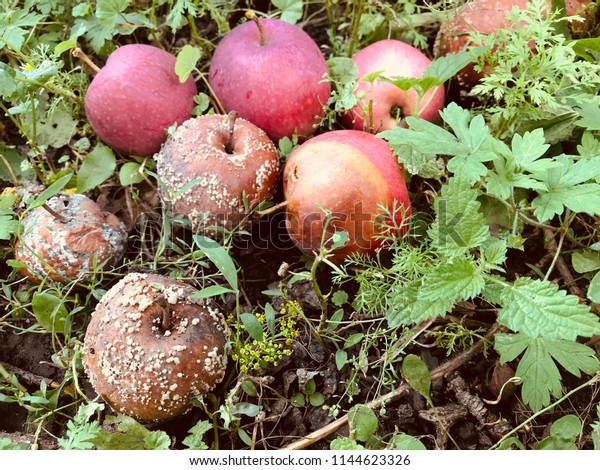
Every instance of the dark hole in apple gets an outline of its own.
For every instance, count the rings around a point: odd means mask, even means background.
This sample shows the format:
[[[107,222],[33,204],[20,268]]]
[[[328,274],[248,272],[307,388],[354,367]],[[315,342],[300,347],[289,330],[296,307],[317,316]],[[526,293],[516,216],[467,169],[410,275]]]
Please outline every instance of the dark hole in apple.
[[[397,121],[400,121],[403,116],[402,113],[402,108],[399,106],[392,106],[391,110],[390,111],[391,116]]]
[[[291,177],[293,181],[295,181],[299,179],[298,168],[297,166],[294,166],[291,172]]]
[[[92,346],[89,351],[91,355],[95,355],[95,350]]]
[[[225,152],[229,155],[233,155],[234,153],[233,145],[229,142],[228,142],[224,144],[224,148]]]

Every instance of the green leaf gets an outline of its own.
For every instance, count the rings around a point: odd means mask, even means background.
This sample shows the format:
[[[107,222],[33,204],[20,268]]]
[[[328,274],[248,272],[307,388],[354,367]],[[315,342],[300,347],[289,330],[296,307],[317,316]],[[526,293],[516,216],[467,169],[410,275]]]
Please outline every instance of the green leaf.
[[[441,84],[456,76],[456,74],[482,54],[489,50],[490,46],[480,46],[467,51],[463,51],[456,53],[450,53],[435,59],[431,63],[423,72],[423,77],[435,77]]]
[[[391,444],[390,448],[396,450],[426,450],[425,445],[418,439],[410,435],[401,433],[396,435]]]
[[[587,292],[587,296],[592,302],[596,303],[600,303],[600,271],[595,275],[591,281]]]
[[[300,392],[296,392],[290,399],[290,403],[295,407],[302,407],[306,405],[306,399],[304,394]]]
[[[13,48],[16,52],[20,51],[25,41],[26,37],[30,34],[33,29],[44,17],[36,13],[30,12],[26,9],[20,9],[11,12],[9,15],[4,14],[0,19],[0,37],[4,40],[0,40],[0,50],[7,46]]]
[[[17,82],[15,79],[15,71],[6,64],[0,62],[0,96],[7,100],[11,99],[18,89]],[[0,42],[0,49],[1,47],[1,40]]]
[[[242,383],[241,387],[244,392],[250,397],[254,397],[258,396],[258,391],[256,387],[252,381],[250,380],[244,380]]]
[[[32,300],[32,309],[37,322],[45,329],[50,332],[65,334],[70,331],[69,313],[61,298],[49,291],[34,293]]]
[[[238,428],[237,433],[240,438],[246,445],[250,446],[253,444],[253,440],[243,428]]]
[[[10,240],[14,234],[18,233],[20,226],[20,221],[15,219],[10,215],[0,215],[0,240]]]
[[[268,330],[273,337],[276,333],[275,328],[275,321],[276,313],[273,307],[270,303],[266,303],[264,311],[265,315],[265,320]]]
[[[144,445],[146,450],[168,450],[171,444],[171,440],[169,436],[166,432],[162,431],[151,431],[144,439]]]
[[[189,429],[188,436],[184,438],[182,442],[188,449],[193,450],[205,450],[209,448],[205,443],[203,439],[204,434],[209,431],[213,429],[213,425],[209,421],[205,420],[199,420],[193,427]]]
[[[335,357],[335,361],[337,369],[340,370],[346,365],[348,357],[348,355],[346,351],[342,349],[338,349],[336,352]]]
[[[554,361],[556,361],[568,371],[579,377],[581,372],[589,374],[597,373],[600,369],[600,363],[596,357],[594,350],[586,346],[570,340],[539,337],[535,338],[523,333],[517,334],[500,334],[495,336],[495,348],[500,354],[500,359],[502,363],[514,360],[524,351],[525,351],[514,374],[522,379],[522,397],[524,401],[535,412],[550,404],[550,397],[558,398],[562,395],[561,380],[561,375]]]
[[[449,257],[462,255],[471,249],[480,247],[489,237],[489,229],[480,210],[480,204],[477,199],[481,192],[472,188],[465,176],[460,174],[452,177],[442,188],[441,194],[434,202],[434,207],[436,214],[436,219],[428,231],[428,233],[432,240],[432,245],[441,253]]]
[[[600,104],[598,99],[594,100],[585,101],[577,108],[575,108],[581,117],[582,118],[575,123],[577,126],[584,127],[588,130],[592,131],[596,131],[600,130]]]
[[[77,42],[76,38],[72,38],[61,42],[55,46],[54,50],[54,54],[56,55],[60,55],[65,52],[74,48],[77,46]]]
[[[349,410],[348,419],[351,431],[353,435],[357,440],[365,442],[371,438],[374,435],[378,428],[378,420],[376,415],[372,409],[364,405],[356,405]]]
[[[303,13],[303,0],[272,0],[272,4],[281,11],[280,19],[287,22],[292,24],[296,24],[302,17]]]
[[[526,277],[520,277],[512,285],[504,287],[502,291],[502,307],[498,316],[498,321],[512,330],[526,334],[532,338],[543,337],[547,339],[563,339],[574,340],[579,336],[589,337],[600,333],[600,323],[597,316],[591,313],[589,306],[579,303],[578,297],[568,294],[563,290],[559,290],[557,285],[544,280],[536,280]]]
[[[112,30],[118,23],[122,22],[122,14],[127,9],[129,2],[128,0],[97,0],[96,5],[96,15],[101,25],[110,30]]]
[[[344,436],[337,436],[330,444],[330,450],[335,450],[339,451],[348,450],[363,450],[366,448],[354,440]]]
[[[331,299],[333,304],[338,307],[339,307],[343,306],[347,301],[348,303],[348,295],[345,291],[341,290],[336,290],[333,294]]]
[[[187,44],[178,52],[175,67],[175,72],[179,78],[180,82],[183,83],[187,80],[192,72],[195,68],[197,63],[200,58],[201,54],[199,49],[188,44]]]
[[[413,286],[399,286],[388,294],[390,300],[388,309],[386,312],[386,318],[389,327],[394,328],[400,325],[411,325],[426,320],[435,318],[442,316],[451,311],[454,306],[454,300],[445,296],[438,298],[427,300],[418,298],[418,293],[420,288]]]
[[[548,164],[554,164],[549,160],[539,160],[546,152],[551,145],[545,143],[544,133],[542,129],[537,129],[532,132],[526,132],[524,135],[514,134],[511,144],[512,155],[517,165],[531,172],[545,171],[549,168]]]
[[[217,242],[205,236],[195,235],[194,240],[199,247],[225,278],[234,291],[238,291],[238,283],[237,270],[232,259],[226,250]]]
[[[595,271],[600,269],[600,252],[588,250],[580,250],[572,252],[571,260],[573,268],[577,273],[585,273]]]
[[[344,349],[348,349],[357,344],[361,341],[365,334],[361,333],[354,333],[347,338],[344,343]]]
[[[202,289],[191,296],[191,298],[198,299],[204,298],[208,298],[216,296],[227,293],[234,293],[234,291],[229,288],[217,285],[213,285]]]
[[[453,302],[470,299],[480,294],[485,283],[482,273],[475,264],[474,261],[467,258],[451,259],[446,263],[438,265],[423,278],[423,284],[418,293],[418,299],[427,300],[436,300],[442,298],[452,299]]]
[[[107,146],[98,146],[87,156],[79,169],[77,176],[77,193],[83,193],[97,187],[113,175],[116,167],[116,158],[111,148]]]
[[[402,374],[409,385],[429,401],[430,401],[430,395],[431,379],[429,370],[424,362],[417,356],[413,354],[409,354],[402,360]]]
[[[550,435],[542,440],[536,447],[537,450],[578,450],[578,449],[574,442],[579,435],[581,434],[583,426],[581,421],[576,415],[567,415],[560,418],[552,424],[550,431]]]
[[[353,59],[345,57],[332,57],[327,62],[330,76],[336,81],[347,84],[356,80],[359,72],[356,63]]]
[[[254,314],[250,313],[243,313],[239,315],[243,324],[251,338],[259,342],[263,340],[264,334],[261,324]]]
[[[153,446],[157,445],[163,448],[169,438],[167,434],[163,431],[156,431],[149,437],[150,431],[130,417],[122,415],[114,416],[108,415],[105,420],[103,427],[98,435],[94,438],[93,443],[98,450],[149,450],[149,446]]]
[[[308,396],[309,401],[312,407],[318,407],[324,404],[325,400],[325,398],[323,394],[319,392],[316,392]]]
[[[327,332],[329,333],[333,331],[338,327],[341,322],[343,318],[344,312],[343,308],[339,308],[341,309],[336,310],[329,320],[327,320]]]
[[[140,172],[141,165],[136,162],[128,162],[121,166],[119,173],[119,181],[122,186],[129,186],[135,184],[141,183],[144,179],[143,175]]]

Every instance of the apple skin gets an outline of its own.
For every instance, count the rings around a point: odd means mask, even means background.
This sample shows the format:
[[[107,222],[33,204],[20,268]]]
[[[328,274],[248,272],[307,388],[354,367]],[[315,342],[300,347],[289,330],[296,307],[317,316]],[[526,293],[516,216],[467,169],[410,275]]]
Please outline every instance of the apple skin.
[[[274,142],[284,137],[291,137],[295,130],[301,139],[310,136],[324,115],[323,105],[327,103],[331,93],[331,85],[323,78],[328,72],[328,66],[317,44],[299,27],[277,19],[260,19],[266,43],[261,45],[258,27],[252,20],[235,27],[223,38],[214,51],[209,72],[209,83],[226,112],[236,110],[241,117],[250,121],[265,131]]]
[[[176,59],[172,54],[153,46],[138,44],[130,44],[119,48],[109,56],[106,64],[94,78],[87,91],[85,98],[85,109],[90,124],[99,137],[113,149],[124,153],[144,156],[151,155],[159,150],[161,145],[167,139],[166,130],[174,123],[180,124],[191,117],[197,88],[191,76],[182,84],[174,70]]]
[[[382,244],[376,238],[382,229],[374,222],[380,211],[378,204],[392,208],[395,201],[404,208],[395,213],[395,223],[405,234],[411,212],[411,205],[402,168],[386,142],[369,133],[355,130],[339,130],[325,133],[306,141],[290,155],[283,172],[284,192],[287,203],[286,225],[290,236],[301,251],[309,255],[319,252],[327,218],[320,207],[329,211],[338,218],[331,221],[325,235],[325,241],[336,231],[347,231],[350,242],[334,251],[330,259],[334,262],[340,262],[353,253],[371,253]]]
[[[220,226],[230,230],[236,228],[244,219],[246,212],[243,202],[243,193],[247,197],[249,211],[263,201],[271,199],[277,188],[280,167],[277,150],[265,132],[250,122],[238,117],[234,122],[232,138],[228,146],[231,121],[228,115],[205,115],[190,119],[177,128],[154,157],[157,163],[156,172],[160,178],[159,193],[162,199],[172,204],[172,211],[175,216],[188,218],[196,226]],[[185,186],[201,178],[201,180],[171,201],[172,195],[178,192]]]
[[[370,45],[361,50],[352,57],[359,70],[358,81],[358,87],[355,93],[362,92],[366,95],[352,111],[344,116],[344,120],[347,125],[357,130],[363,130],[377,132],[391,129],[399,125],[393,108],[399,108],[401,112],[401,117],[417,115],[425,120],[434,121],[439,117],[439,112],[444,106],[445,95],[443,86],[429,90],[424,96],[416,113],[418,98],[416,91],[411,89],[406,92],[392,84],[376,80],[373,84],[360,80],[363,76],[379,71],[384,71],[383,75],[387,78],[400,77],[421,77],[424,71],[431,63],[430,59],[419,50],[410,45],[397,40],[381,40]],[[365,116],[362,108],[367,107],[372,99],[372,119],[373,129],[370,129],[370,121],[369,116]]]
[[[475,31],[484,34],[491,34],[500,29],[515,26],[505,17],[511,12],[513,8],[526,9],[528,0],[473,0],[457,10],[441,25],[435,40],[434,49],[434,56],[440,57],[450,53],[456,53],[462,51],[471,41],[471,33]],[[469,89],[478,83],[484,74],[475,71],[472,65],[468,65],[456,75],[456,82],[461,89]],[[577,14],[585,14],[586,7],[590,4],[592,0],[565,0],[565,16],[571,16]],[[551,0],[547,0],[547,4],[551,8]]]

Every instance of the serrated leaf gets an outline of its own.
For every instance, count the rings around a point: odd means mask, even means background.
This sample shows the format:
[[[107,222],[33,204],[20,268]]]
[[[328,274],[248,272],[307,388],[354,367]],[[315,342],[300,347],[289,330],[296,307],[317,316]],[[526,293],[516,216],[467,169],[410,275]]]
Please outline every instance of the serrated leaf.
[[[354,440],[344,436],[337,436],[330,444],[330,450],[338,451],[351,450],[363,450],[366,448]]]
[[[240,319],[242,323],[246,329],[251,338],[259,342],[263,340],[264,334],[261,323],[259,321],[256,316],[250,313],[240,313]]]
[[[491,237],[481,246],[481,253],[484,260],[488,265],[498,266],[502,264],[506,261],[507,249],[507,243],[505,240]]]
[[[522,333],[514,335],[496,335],[495,348],[500,353],[502,362],[513,360],[524,350],[525,351],[514,374],[522,379],[522,397],[535,413],[549,404],[551,397],[558,398],[562,395],[561,382],[561,375],[554,361],[558,362],[564,367],[566,363],[569,371],[579,377],[580,371],[590,374],[597,373],[600,368],[600,363],[591,348],[571,340],[555,339],[540,337],[535,338]]]
[[[151,432],[132,418],[124,415],[112,416],[108,415],[105,420],[103,427],[98,435],[93,440],[95,447],[99,450],[147,450],[145,439]],[[156,438],[152,438],[150,444],[156,442]]]
[[[77,176],[77,193],[83,193],[92,189],[98,186],[112,176],[116,167],[116,158],[111,148],[107,146],[99,146],[89,153],[80,167]]]
[[[187,437],[183,439],[182,443],[190,450],[205,450],[209,447],[204,443],[203,438],[204,434],[209,431],[213,428],[212,424],[206,420],[199,420],[193,427],[189,429]]]
[[[427,165],[436,161],[436,155],[424,153],[420,151],[414,146],[410,145],[408,141],[404,138],[406,129],[397,127],[391,130],[380,132],[377,136],[387,141],[394,154],[409,173],[414,175],[419,174]]]
[[[600,333],[600,323],[597,316],[591,313],[589,306],[579,303],[578,297],[568,294],[563,290],[559,290],[557,285],[544,280],[536,280],[526,277],[521,277],[516,280],[513,285],[505,287],[502,291],[502,308],[499,312],[498,321],[512,330],[526,334],[533,338],[542,337],[547,338],[575,340],[577,336],[589,337]]]
[[[348,84],[351,82],[356,81],[359,72],[356,63],[353,59],[345,57],[332,57],[327,62],[330,76],[335,80],[344,84]]]
[[[544,133],[542,129],[537,129],[531,132],[526,132],[524,135],[514,134],[511,144],[512,155],[516,163],[523,168],[531,172],[546,170],[546,164],[548,160],[539,162],[538,159],[544,155],[550,146],[545,141]],[[542,167],[539,166],[541,163]]]
[[[272,0],[272,4],[276,7],[281,11],[280,19],[287,22],[292,24],[296,24],[302,17],[303,13],[303,7],[304,3],[303,0]]]
[[[200,58],[201,54],[199,49],[188,44],[187,44],[178,52],[175,67],[175,72],[179,79],[180,83],[184,83],[189,77],[192,72],[195,68],[197,63]]]
[[[194,240],[198,246],[216,267],[225,278],[234,291],[238,291],[238,283],[237,270],[231,257],[224,247],[215,241],[205,236],[195,235]]]
[[[127,9],[129,2],[128,0],[97,0],[96,5],[96,10],[95,14],[101,25],[110,30],[112,30],[120,22],[122,13]]]
[[[394,328],[401,325],[409,325],[419,323],[425,320],[432,319],[443,316],[451,311],[454,305],[453,299],[444,296],[440,298],[428,300],[418,298],[418,288],[413,286],[409,287],[401,286],[390,296],[389,308],[386,312],[386,319],[389,327]]]
[[[412,389],[416,391],[429,401],[430,401],[430,395],[431,379],[429,370],[421,358],[413,354],[409,354],[402,360],[402,373],[405,379]]]
[[[18,233],[20,226],[20,222],[14,218],[10,215],[0,215],[0,240],[9,240],[14,234]]]
[[[580,127],[584,127],[588,130],[592,131],[596,131],[600,130],[600,111],[599,100],[597,99],[595,100],[591,100],[583,101],[581,105],[575,109],[581,117],[575,124]]]
[[[336,290],[333,294],[331,298],[332,303],[336,306],[340,307],[345,304],[348,300],[348,295],[345,291],[341,290]]]
[[[171,444],[171,440],[167,433],[163,431],[151,431],[144,439],[144,443],[145,449],[150,450],[168,450]]]
[[[427,300],[437,300],[441,298],[446,298],[451,299],[455,302],[472,298],[480,294],[485,282],[482,273],[476,265],[474,261],[467,258],[455,259],[437,266],[425,276],[422,282],[422,286],[418,293],[418,299]]]

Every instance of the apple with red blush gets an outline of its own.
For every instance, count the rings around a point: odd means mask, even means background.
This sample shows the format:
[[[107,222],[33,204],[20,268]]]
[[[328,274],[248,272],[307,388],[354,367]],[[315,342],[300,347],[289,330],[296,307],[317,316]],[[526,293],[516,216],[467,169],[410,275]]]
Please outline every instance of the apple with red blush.
[[[429,89],[420,97],[415,89],[404,90],[393,84],[379,79],[372,81],[362,80],[365,76],[379,72],[387,79],[400,78],[421,78],[431,61],[427,56],[415,47],[400,41],[389,39],[376,42],[364,48],[352,57],[358,68],[358,86],[354,94],[358,97],[358,104],[343,118],[347,125],[357,130],[376,132],[392,129],[401,124],[402,119],[408,116],[416,116],[429,121],[435,121],[444,105],[445,95],[443,85]]]
[[[515,8],[526,10],[529,0],[472,0],[452,13],[441,25],[436,36],[434,47],[434,53],[437,58],[452,53],[457,53],[463,50],[472,43],[472,34],[475,32],[488,35],[505,28],[514,28],[515,26],[506,16]],[[472,64],[463,68],[456,76],[457,85],[467,90],[477,84],[484,74],[475,70]],[[589,0],[565,0],[565,16],[586,15],[588,11],[588,6],[593,2]],[[552,0],[546,0],[548,8],[552,7]],[[579,23],[571,23],[572,28],[576,28]]]
[[[291,137],[295,132],[301,139],[311,136],[325,114],[323,107],[328,101],[331,93],[331,85],[325,78],[328,73],[328,66],[318,46],[312,38],[299,27],[278,19],[258,19],[252,14],[248,14],[252,20],[234,27],[217,45],[212,58],[209,73],[209,83],[225,112],[236,110],[240,116],[264,130],[274,142],[284,137]]]
[[[125,153],[143,156],[151,155],[158,151],[167,137],[167,129],[175,123],[180,124],[191,117],[197,88],[192,77],[181,83],[175,72],[176,57],[157,47],[141,44],[129,44],[119,48],[110,55],[105,65],[94,77],[85,95],[85,110],[91,127],[104,142],[115,150]]]
[[[411,211],[411,205],[403,171],[387,142],[367,132],[354,130],[338,130],[324,133],[307,141],[294,150],[284,168],[283,177],[286,202],[286,223],[289,234],[301,251],[310,256],[320,252],[322,240],[331,240],[335,232],[348,232],[348,242],[342,247],[333,250],[330,259],[334,262],[341,262],[350,254],[371,253],[381,245],[381,235],[387,230],[386,225],[399,228],[402,233],[406,232]],[[381,206],[389,208],[395,220],[382,218]]]

